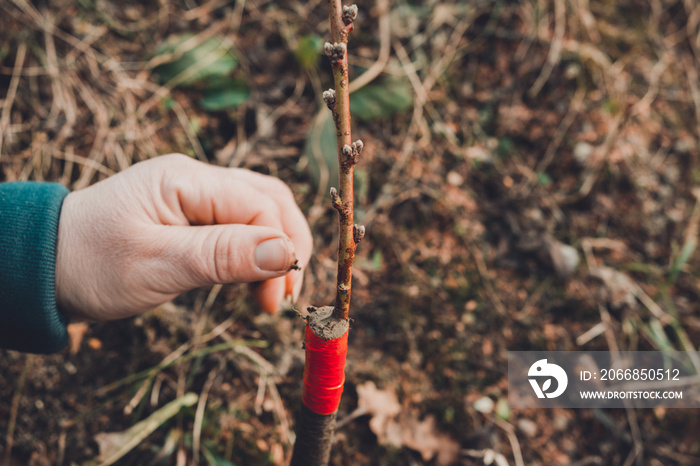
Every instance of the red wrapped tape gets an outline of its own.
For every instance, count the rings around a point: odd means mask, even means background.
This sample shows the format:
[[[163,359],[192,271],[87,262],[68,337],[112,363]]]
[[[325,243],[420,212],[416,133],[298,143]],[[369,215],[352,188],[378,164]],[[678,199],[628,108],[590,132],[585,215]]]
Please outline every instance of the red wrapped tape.
[[[343,390],[345,378],[344,371],[347,352],[347,345],[348,331],[340,338],[326,341],[316,335],[307,324],[305,331],[305,343],[306,351],[303,393],[302,401],[304,405],[317,414],[326,415],[333,413],[337,410]]]

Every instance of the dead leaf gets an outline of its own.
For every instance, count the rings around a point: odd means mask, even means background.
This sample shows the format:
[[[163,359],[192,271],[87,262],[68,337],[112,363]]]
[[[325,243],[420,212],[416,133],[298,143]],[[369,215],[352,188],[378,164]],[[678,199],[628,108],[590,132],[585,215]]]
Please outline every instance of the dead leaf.
[[[446,465],[453,464],[457,459],[459,454],[460,448],[459,444],[448,435],[441,432],[437,429],[434,416],[431,415],[420,421],[416,412],[400,415],[398,423],[401,430],[401,436],[403,445],[419,452],[424,461],[428,461],[437,455],[436,462],[439,465]]]
[[[89,338],[87,343],[90,348],[94,350],[99,350],[103,347],[102,341],[98,339],[93,337],[94,338]]]
[[[626,305],[635,308],[636,306],[636,284],[629,276],[624,273],[605,266],[591,267],[590,271],[590,275],[600,280],[603,284],[604,288],[607,292],[606,301],[608,301],[612,308],[619,309]]]
[[[167,404],[152,414],[147,418],[139,422],[123,432],[101,433],[95,435],[95,440],[98,444],[100,453],[95,462],[102,466],[107,466],[112,464],[119,460],[169,419],[176,415],[182,407],[188,407],[193,405],[198,402],[199,397],[194,393],[186,393],[185,395]]]
[[[79,350],[85,334],[89,328],[87,322],[77,322],[75,323],[71,323],[67,325],[67,330],[69,338],[69,343],[70,353],[73,355],[77,354]]]
[[[390,389],[379,390],[373,382],[370,381],[357,387],[358,399],[358,409],[372,416],[369,424],[370,428],[377,436],[379,445],[390,445],[398,448],[405,447],[418,451],[426,462],[437,456],[436,463],[440,465],[448,465],[453,463],[457,460],[460,449],[460,445],[448,435],[441,432],[437,429],[434,416],[428,416],[421,421],[418,412],[414,411],[407,412],[402,410],[394,391]]]
[[[379,390],[371,380],[365,383],[357,386],[358,402],[358,408],[372,416],[369,425],[371,429],[377,436],[380,444],[387,444],[386,431],[387,422],[401,412],[401,407],[398,401],[395,393],[391,390]]]

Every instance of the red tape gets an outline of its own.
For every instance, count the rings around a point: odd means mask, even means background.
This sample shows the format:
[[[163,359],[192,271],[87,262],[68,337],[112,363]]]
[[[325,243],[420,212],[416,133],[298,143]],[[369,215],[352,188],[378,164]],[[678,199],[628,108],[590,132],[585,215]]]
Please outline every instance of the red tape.
[[[318,414],[327,415],[337,411],[344,386],[345,377],[344,370],[347,352],[347,345],[348,331],[340,338],[326,341],[316,335],[307,324],[305,331],[305,343],[306,351],[303,394],[302,401],[310,410]]]

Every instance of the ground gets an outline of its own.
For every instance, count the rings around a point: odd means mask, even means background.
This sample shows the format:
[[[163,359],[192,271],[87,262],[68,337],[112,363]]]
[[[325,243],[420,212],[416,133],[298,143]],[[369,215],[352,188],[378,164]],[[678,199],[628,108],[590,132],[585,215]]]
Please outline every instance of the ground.
[[[519,465],[700,464],[697,410],[515,410],[507,407],[507,350],[692,350],[700,339],[697,183],[700,179],[700,5],[691,1],[486,0],[473,2],[361,1],[357,27],[350,38],[351,79],[368,72],[375,77],[355,94],[354,135],[366,143],[357,174],[357,218],[368,230],[356,256],[345,389],[331,464],[514,464]],[[334,149],[326,150],[321,92],[331,86],[330,64],[317,53],[329,33],[326,2],[212,1],[13,0],[0,3],[0,180],[52,180],[78,190],[144,159],[178,151],[212,164],[244,167],[280,177],[290,185],[315,234],[315,250],[296,310],[333,301],[336,217],[326,193],[334,178]],[[97,457],[99,434],[125,431],[186,392],[198,394],[198,401],[170,418],[118,460],[118,464],[286,464],[290,455],[303,371],[302,321],[292,308],[271,316],[259,312],[244,285],[196,290],[138,318],[72,327],[76,347],[48,357],[0,351],[0,458],[12,464],[79,464]]]

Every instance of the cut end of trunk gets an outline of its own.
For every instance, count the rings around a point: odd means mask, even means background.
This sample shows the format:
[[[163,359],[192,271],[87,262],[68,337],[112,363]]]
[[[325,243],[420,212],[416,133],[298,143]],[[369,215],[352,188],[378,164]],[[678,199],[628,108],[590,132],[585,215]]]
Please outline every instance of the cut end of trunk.
[[[309,314],[306,319],[307,322],[314,334],[326,341],[340,338],[349,330],[349,319],[345,319],[339,318],[334,315],[334,306],[325,306],[320,308],[308,307]]]

